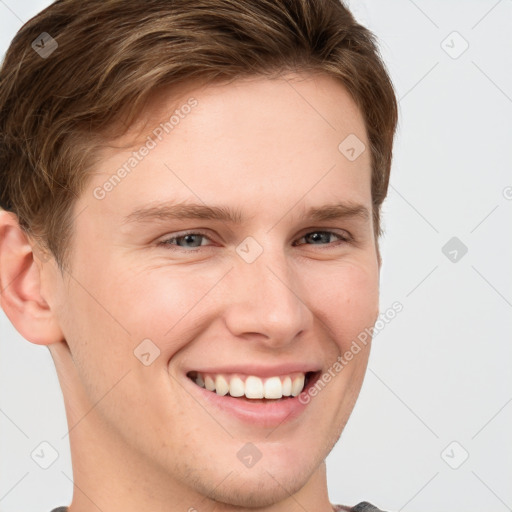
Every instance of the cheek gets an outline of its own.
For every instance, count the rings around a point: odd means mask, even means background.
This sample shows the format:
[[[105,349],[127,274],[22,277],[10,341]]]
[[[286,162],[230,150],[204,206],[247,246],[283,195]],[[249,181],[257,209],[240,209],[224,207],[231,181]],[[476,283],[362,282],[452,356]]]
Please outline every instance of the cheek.
[[[173,265],[140,270],[127,268],[125,272],[118,272],[115,285],[111,279],[104,300],[111,305],[112,315],[119,319],[130,333],[132,340],[152,339],[165,353],[166,357],[171,356],[192,340],[215,318],[223,314],[220,303],[229,308],[230,302],[224,297],[218,302],[221,286],[215,291],[215,286],[229,270],[230,266],[208,265],[185,266]],[[314,262],[295,268],[295,289],[299,298],[312,313],[333,330],[336,340],[348,342],[366,328],[371,327],[377,318],[379,303],[378,268],[376,260],[364,258],[349,260],[336,263]],[[109,290],[115,290],[113,297]]]
[[[119,298],[113,306],[129,331],[133,340],[149,339],[159,346],[166,357],[170,356],[188,343],[195,335],[194,329],[204,328],[201,322],[202,311],[209,310],[213,302],[209,301],[214,295],[212,288],[224,273],[225,269],[185,266],[172,265],[145,269],[141,272],[138,268],[128,269],[118,275],[116,287]]]
[[[117,367],[133,367],[135,360],[133,350],[145,339],[151,340],[161,351],[163,358],[154,366],[159,366],[184,347],[209,325],[209,321],[223,314],[222,310],[216,310],[216,292],[214,288],[230,266],[157,266],[141,270],[134,265],[128,265],[122,271],[114,265],[109,265],[104,261],[103,265],[87,275],[80,276],[81,282],[87,283],[87,291],[76,284],[70,307],[73,320],[71,333],[81,332],[80,351],[88,350],[87,357],[99,371],[109,373]],[[312,313],[322,321],[326,336],[337,343],[341,352],[366,328],[372,326],[378,313],[378,262],[363,257],[330,262],[307,262],[294,270],[296,285],[292,286],[300,299]]]
[[[311,276],[311,282],[320,284],[309,289],[308,296],[309,307],[317,317],[323,320],[325,326],[332,330],[331,334],[342,351],[346,350],[357,336],[367,328],[372,327],[378,315],[379,303],[379,285],[377,264],[364,266],[354,263],[344,263],[331,268],[328,272],[323,271],[321,275]]]

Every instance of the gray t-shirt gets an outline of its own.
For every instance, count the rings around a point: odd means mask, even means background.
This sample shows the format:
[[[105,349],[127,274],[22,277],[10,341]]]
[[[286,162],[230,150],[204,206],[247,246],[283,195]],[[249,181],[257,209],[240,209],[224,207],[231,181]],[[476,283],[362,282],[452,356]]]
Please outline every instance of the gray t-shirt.
[[[342,511],[351,512],[386,512],[382,510],[367,502],[361,502],[353,507],[349,507],[341,505],[334,505],[334,511],[337,512],[344,512]],[[67,507],[64,506],[53,509],[51,512],[67,512]]]
[[[378,508],[368,502],[361,502],[353,507],[351,507],[340,505],[333,505],[335,512],[339,512],[343,511],[350,512],[386,512]]]

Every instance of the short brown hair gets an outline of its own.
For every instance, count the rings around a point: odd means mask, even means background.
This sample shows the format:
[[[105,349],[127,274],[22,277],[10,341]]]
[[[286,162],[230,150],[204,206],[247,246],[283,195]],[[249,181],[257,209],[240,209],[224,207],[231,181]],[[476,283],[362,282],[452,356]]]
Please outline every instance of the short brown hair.
[[[21,226],[51,252],[62,270],[72,230],[71,209],[86,183],[87,171],[93,167],[101,135],[124,116],[126,130],[157,89],[195,81],[208,83],[253,76],[277,76],[285,71],[325,73],[341,81],[363,114],[371,150],[373,216],[376,238],[381,235],[380,208],[387,193],[398,110],[392,83],[380,56],[374,34],[356,22],[349,10],[338,0],[58,0],[23,25],[12,41],[0,71],[0,204],[17,215]],[[45,59],[31,46],[45,32],[56,40],[58,47]]]

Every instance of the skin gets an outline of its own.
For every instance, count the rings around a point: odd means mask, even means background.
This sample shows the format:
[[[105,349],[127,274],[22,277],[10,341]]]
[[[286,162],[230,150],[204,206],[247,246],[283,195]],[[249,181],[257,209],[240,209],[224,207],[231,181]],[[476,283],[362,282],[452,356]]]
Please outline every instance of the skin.
[[[363,117],[342,85],[329,76],[289,74],[278,79],[252,78],[221,85],[199,86],[159,95],[129,135],[103,151],[101,163],[74,206],[74,226],[68,270],[61,274],[53,259],[41,259],[11,213],[0,212],[0,258],[1,306],[19,332],[30,342],[49,346],[65,398],[75,486],[70,512],[84,512],[99,508],[102,512],[169,511],[330,511],[324,460],[338,440],[359,394],[368,361],[370,343],[310,402],[301,416],[272,430],[245,423],[204,403],[191,400],[185,369],[251,362],[265,366],[281,363],[313,361],[325,372],[366,327],[373,326],[378,316],[380,264],[371,216],[317,222],[300,216],[306,208],[345,201],[359,203],[371,211],[371,170],[369,149],[350,162],[337,147],[352,132],[369,148]],[[92,192],[120,167],[134,150],[118,147],[135,136],[143,140],[157,123],[192,96],[199,104],[101,201]],[[237,208],[246,219],[239,225],[209,220],[163,220],[128,224],[122,219],[136,209],[165,202],[186,201]],[[133,350],[147,337],[159,348],[161,354],[147,367],[134,356]],[[234,250],[250,235],[264,250],[255,261],[249,264]],[[263,454],[260,462],[247,469],[235,455],[249,441]],[[168,246],[158,244],[186,230],[199,230],[204,235]],[[304,236],[318,231],[335,233],[316,240]],[[356,241],[343,243],[337,236],[350,233]]]

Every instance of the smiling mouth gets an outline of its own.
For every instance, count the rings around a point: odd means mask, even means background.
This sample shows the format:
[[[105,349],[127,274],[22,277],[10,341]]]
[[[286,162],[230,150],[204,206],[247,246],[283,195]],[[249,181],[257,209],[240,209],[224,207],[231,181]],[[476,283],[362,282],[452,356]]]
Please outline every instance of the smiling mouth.
[[[300,372],[280,376],[276,376],[265,378],[249,375],[233,374],[208,374],[195,371],[191,371],[187,373],[187,377],[200,387],[221,396],[229,396],[253,402],[273,402],[290,399],[296,397],[319,377],[320,371],[313,371],[304,373]]]

